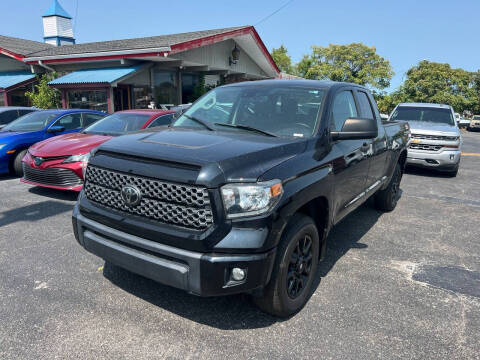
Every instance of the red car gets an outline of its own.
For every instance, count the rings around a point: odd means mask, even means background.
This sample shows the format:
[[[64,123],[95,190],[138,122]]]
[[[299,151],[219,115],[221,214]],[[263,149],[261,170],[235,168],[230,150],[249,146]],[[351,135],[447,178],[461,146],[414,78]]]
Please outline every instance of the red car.
[[[140,130],[170,124],[176,111],[164,110],[129,110],[117,112],[98,121],[88,127],[82,133],[66,134],[51,138],[32,145],[23,159],[24,176],[20,181],[33,185],[63,190],[81,191],[83,184],[83,174],[89,159],[90,151],[113,137]]]

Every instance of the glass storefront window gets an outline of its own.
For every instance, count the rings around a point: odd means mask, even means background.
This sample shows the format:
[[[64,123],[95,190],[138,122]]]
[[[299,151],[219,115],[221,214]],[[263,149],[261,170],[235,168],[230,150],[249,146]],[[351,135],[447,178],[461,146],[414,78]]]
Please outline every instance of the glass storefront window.
[[[68,90],[67,93],[68,104],[69,108],[78,108],[96,110],[101,111],[108,112],[107,90]]]
[[[0,92],[0,106],[5,106],[4,97],[4,92]]]
[[[31,86],[24,86],[20,87],[8,92],[10,98],[9,103],[10,106],[30,106],[30,104],[29,99],[25,96],[25,92],[27,91],[31,91],[32,90]]]
[[[199,85],[199,75],[195,74],[182,74],[182,103],[192,103],[202,94],[198,94],[199,90],[195,88]]]
[[[152,100],[151,89],[148,87],[134,87],[133,90],[134,104],[134,108],[137,109],[147,109],[150,104]]]
[[[154,97],[155,105],[159,108],[161,104],[178,104],[177,91],[178,85],[176,79],[176,72],[168,71],[164,71],[155,69],[153,70],[154,92]]]

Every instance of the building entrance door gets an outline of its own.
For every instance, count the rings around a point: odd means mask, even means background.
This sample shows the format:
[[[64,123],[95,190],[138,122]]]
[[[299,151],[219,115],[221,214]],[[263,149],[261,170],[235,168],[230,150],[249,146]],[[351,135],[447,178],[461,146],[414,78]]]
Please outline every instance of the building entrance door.
[[[114,89],[114,111],[128,110],[131,109],[131,103],[130,86],[119,86],[115,88]]]

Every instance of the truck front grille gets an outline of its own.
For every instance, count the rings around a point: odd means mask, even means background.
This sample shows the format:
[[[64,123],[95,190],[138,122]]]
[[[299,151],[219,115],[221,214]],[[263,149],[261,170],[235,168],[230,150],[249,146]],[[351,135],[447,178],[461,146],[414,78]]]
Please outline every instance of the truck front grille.
[[[456,141],[458,137],[454,136],[449,136],[431,135],[415,134],[411,134],[411,137],[414,139],[432,140],[449,141]]]
[[[82,184],[82,179],[77,176],[74,172],[68,169],[60,168],[53,168],[39,169],[31,167],[25,163],[23,165],[24,179],[35,183],[46,185],[62,187],[67,187],[74,186]]]
[[[410,148],[415,150],[434,151],[439,151],[442,147],[442,145],[438,145],[424,144],[411,143],[409,147]]]
[[[164,223],[200,230],[208,229],[213,223],[213,216],[208,191],[205,187],[177,184],[155,179],[104,169],[90,165],[87,169],[84,186],[86,197],[91,201],[109,208],[151,219]],[[127,185],[135,186],[141,194],[141,200],[137,206],[130,206],[125,203],[121,194],[122,188]]]

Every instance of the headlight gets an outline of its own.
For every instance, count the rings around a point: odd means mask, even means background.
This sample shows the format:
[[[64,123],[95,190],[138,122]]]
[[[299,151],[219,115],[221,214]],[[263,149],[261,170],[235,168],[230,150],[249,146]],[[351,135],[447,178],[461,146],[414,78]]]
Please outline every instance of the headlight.
[[[273,208],[279,201],[283,193],[283,188],[280,180],[274,180],[266,182],[261,182],[253,184],[228,184],[222,187],[221,190],[223,201],[226,212],[227,218],[235,218],[247,216],[259,215],[267,212]]]
[[[64,160],[63,163],[67,163],[82,162],[88,162],[88,161],[90,157],[90,153],[86,153],[88,154],[74,155],[73,155]]]
[[[86,153],[88,154],[77,155],[73,155],[64,160],[63,163],[70,163],[81,162],[82,172],[83,178],[85,178],[86,169],[88,165],[88,162],[90,158],[90,153]]]

